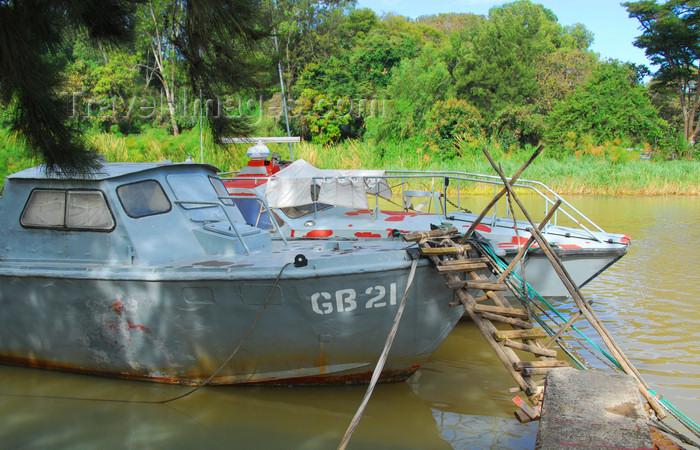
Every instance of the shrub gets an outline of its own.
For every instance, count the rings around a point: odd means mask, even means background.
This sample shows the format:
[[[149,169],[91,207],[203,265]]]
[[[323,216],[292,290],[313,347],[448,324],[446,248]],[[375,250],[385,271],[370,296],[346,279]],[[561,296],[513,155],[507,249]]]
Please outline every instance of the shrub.
[[[439,150],[444,158],[449,159],[461,155],[460,149],[464,145],[485,139],[485,132],[483,126],[483,119],[479,111],[465,100],[452,98],[445,101],[438,101],[431,109],[426,118],[426,128],[425,133],[428,143]]]

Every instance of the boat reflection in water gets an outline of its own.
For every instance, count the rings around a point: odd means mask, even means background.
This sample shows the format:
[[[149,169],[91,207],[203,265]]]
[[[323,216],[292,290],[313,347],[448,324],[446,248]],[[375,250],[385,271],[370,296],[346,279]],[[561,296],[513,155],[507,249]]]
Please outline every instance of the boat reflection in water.
[[[0,362],[116,377],[184,384],[287,383],[346,383],[367,381],[381,352],[408,283],[413,260],[403,239],[347,242],[311,240],[288,242],[272,240],[269,232],[247,225],[217,175],[218,169],[208,164],[168,163],[105,164],[101,171],[82,176],[48,172],[40,166],[7,176],[0,203],[0,303],[3,313],[0,325]],[[451,295],[425,259],[419,260],[400,327],[382,374],[384,380],[403,380],[410,376],[450,333],[464,311],[462,306],[450,307]]]

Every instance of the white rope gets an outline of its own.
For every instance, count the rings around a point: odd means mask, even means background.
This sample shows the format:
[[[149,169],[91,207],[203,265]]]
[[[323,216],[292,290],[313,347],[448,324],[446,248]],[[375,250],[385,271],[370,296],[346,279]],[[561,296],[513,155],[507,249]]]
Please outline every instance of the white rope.
[[[366,406],[378,381],[394,339],[403,313],[409,291],[412,284],[419,258],[413,260],[406,289],[396,314],[392,327],[388,336],[383,350],[374,369],[370,383],[360,406],[349,426],[337,450],[344,450],[346,447],[364,412]]]

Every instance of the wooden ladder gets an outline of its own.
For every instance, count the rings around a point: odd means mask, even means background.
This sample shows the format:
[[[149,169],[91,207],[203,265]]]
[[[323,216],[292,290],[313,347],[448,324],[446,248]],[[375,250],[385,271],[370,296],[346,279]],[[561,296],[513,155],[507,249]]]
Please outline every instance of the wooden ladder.
[[[539,340],[550,337],[545,331],[532,325],[528,312],[523,309],[513,307],[503,294],[509,287],[495,277],[502,271],[492,263],[491,259],[479,253],[480,246],[470,245],[470,240],[463,244],[455,242],[460,236],[456,228],[452,227],[420,233],[416,233],[403,236],[407,241],[418,242],[421,254],[427,256],[434,264],[437,271],[445,278],[447,287],[455,292],[458,302],[453,302],[451,306],[464,305],[466,312],[476,325],[486,340],[519,386],[519,390],[523,391],[534,405],[541,403],[541,389],[538,385],[544,381],[535,381],[532,377],[544,375],[553,368],[569,366],[567,362],[556,359],[557,351],[547,347],[552,343],[544,345]],[[515,412],[519,419],[526,421],[537,418],[522,415],[529,409],[524,407],[522,411]],[[528,360],[522,360],[516,350],[529,355]],[[472,294],[475,290],[479,295]]]

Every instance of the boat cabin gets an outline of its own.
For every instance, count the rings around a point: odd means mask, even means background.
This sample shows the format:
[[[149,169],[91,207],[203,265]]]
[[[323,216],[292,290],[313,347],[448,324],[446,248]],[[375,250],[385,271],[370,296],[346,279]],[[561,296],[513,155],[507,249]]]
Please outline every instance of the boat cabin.
[[[0,260],[31,260],[111,265],[154,264],[213,255],[222,255],[246,252],[268,245],[270,241],[269,232],[247,225],[218,176],[216,167],[206,164],[164,162],[160,163],[107,163],[97,172],[79,176],[47,171],[45,166],[38,166],[7,176],[0,202],[0,215],[4,222],[0,232]]]

